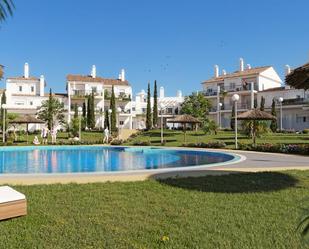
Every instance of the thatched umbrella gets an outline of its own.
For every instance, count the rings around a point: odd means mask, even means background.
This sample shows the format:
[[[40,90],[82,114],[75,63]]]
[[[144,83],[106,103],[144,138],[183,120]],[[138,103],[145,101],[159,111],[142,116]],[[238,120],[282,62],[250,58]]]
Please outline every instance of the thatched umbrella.
[[[179,115],[176,117],[172,119],[167,121],[169,123],[176,123],[181,124],[183,125],[184,137],[184,143],[186,143],[186,130],[187,124],[196,124],[194,125],[201,123],[198,119],[190,115],[186,114],[182,115]]]
[[[275,120],[276,120],[276,117],[266,112],[262,111],[258,109],[254,109],[247,111],[238,115],[237,119],[240,120],[246,120],[253,121],[252,124],[253,125],[252,130],[253,143],[255,146],[256,142],[256,135],[257,123],[256,121]]]
[[[32,115],[26,114],[27,115],[20,116],[16,118],[13,120],[9,121],[10,123],[15,124],[26,124],[26,129],[27,141],[27,145],[28,143],[28,125],[31,124],[41,124],[45,123],[45,122],[41,120],[36,118],[36,117]]]
[[[297,89],[301,89],[308,90],[309,88],[309,63],[295,69],[289,74],[286,77],[286,83],[291,86]]]

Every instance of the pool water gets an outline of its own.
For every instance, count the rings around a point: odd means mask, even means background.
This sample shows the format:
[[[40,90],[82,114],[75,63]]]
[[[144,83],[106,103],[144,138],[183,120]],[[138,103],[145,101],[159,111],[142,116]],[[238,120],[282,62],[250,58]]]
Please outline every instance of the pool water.
[[[34,147],[8,147],[0,149],[0,174],[17,173],[71,173],[94,172],[110,172],[134,170],[143,170],[181,167],[207,165],[210,166],[215,163],[221,163],[233,160],[235,156],[224,153],[201,151],[152,148],[130,147],[116,147],[94,146],[48,146]]]

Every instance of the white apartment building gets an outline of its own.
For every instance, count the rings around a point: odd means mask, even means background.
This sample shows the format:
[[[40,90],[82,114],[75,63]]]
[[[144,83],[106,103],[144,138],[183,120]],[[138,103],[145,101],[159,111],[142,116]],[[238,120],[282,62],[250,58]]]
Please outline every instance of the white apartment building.
[[[25,62],[24,67],[24,72],[22,76],[12,77],[8,77],[6,80],[6,89],[5,91],[7,100],[6,100],[8,112],[20,114],[30,114],[35,115],[37,112],[43,101],[48,99],[48,94],[44,94],[46,83],[44,76],[42,74],[40,77],[30,76],[29,64]],[[55,94],[56,97],[62,102],[66,103],[66,94]],[[41,125],[37,124],[35,125],[30,125],[28,130],[39,129]]]
[[[96,127],[104,127],[104,120],[105,110],[111,109],[109,108],[112,89],[113,86],[116,99],[116,106],[121,108],[121,112],[117,114],[119,118],[119,123],[122,128],[132,129],[132,115],[131,104],[132,88],[128,81],[125,78],[125,71],[123,68],[118,78],[113,79],[105,78],[97,76],[96,70],[96,66],[92,65],[91,75],[73,75],[71,74],[67,75],[67,84],[68,106],[68,121],[70,124],[73,114],[74,116],[73,107],[76,104],[81,107],[85,101],[87,105],[86,96],[94,93],[95,97],[96,115]]]
[[[275,99],[277,106],[278,126],[280,121],[280,105],[279,98],[283,98],[282,107],[282,111],[283,129],[302,130],[309,127],[308,104],[309,98],[308,94],[302,90],[291,89],[290,87],[284,86],[280,77],[272,66],[252,67],[248,64],[245,68],[242,57],[239,62],[239,70],[228,74],[224,69],[219,75],[219,66],[215,65],[214,70],[214,75],[212,78],[202,82],[204,96],[209,100],[212,105],[209,116],[218,122],[216,123],[223,128],[229,128],[230,124],[233,102],[232,97],[236,92],[240,97],[237,106],[238,112],[243,112],[253,108],[255,100],[259,108],[262,95],[265,99],[265,107],[266,111],[270,111],[273,98]],[[289,66],[286,66],[286,74],[290,73],[291,70]]]
[[[159,94],[157,102],[158,102],[158,108],[159,114],[158,127],[160,127],[161,121],[161,115],[163,115],[163,124],[170,128],[173,126],[165,122],[168,118],[172,118],[179,113],[181,108],[181,104],[183,103],[184,99],[180,90],[177,91],[176,96],[172,97],[165,97],[165,91],[162,85],[159,90]],[[136,94],[135,101],[132,101],[133,128],[134,129],[142,130],[146,128],[146,119],[147,99],[147,95],[144,89],[142,91]],[[151,108],[153,108],[154,103],[154,99],[155,98],[151,97]],[[161,105],[164,106],[163,110],[159,110]]]

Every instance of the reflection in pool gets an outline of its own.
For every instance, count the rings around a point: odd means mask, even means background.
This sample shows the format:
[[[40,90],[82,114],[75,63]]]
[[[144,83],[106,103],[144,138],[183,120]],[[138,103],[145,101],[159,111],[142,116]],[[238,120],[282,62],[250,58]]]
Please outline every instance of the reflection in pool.
[[[165,168],[181,167],[202,165],[226,162],[234,159],[233,155],[222,153],[202,151],[152,148],[130,147],[115,147],[93,146],[50,146],[34,147],[8,147],[0,149],[0,173],[67,173],[90,172],[109,172],[133,170],[158,169]]]

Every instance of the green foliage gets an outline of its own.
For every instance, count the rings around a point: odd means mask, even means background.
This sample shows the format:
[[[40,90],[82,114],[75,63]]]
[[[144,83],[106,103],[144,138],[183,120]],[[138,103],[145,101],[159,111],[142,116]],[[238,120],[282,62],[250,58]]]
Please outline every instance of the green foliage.
[[[235,113],[236,115],[235,108],[235,104],[232,105],[232,110],[230,122],[230,128],[233,130],[235,130]]]
[[[270,129],[273,131],[271,132],[276,132],[278,128],[277,121],[278,120],[272,120],[271,122]],[[277,117],[276,108],[275,98],[274,100],[273,98],[272,103],[271,114],[276,117]]]
[[[114,87],[113,85],[112,90],[110,102],[110,108],[112,111],[110,119],[111,121],[111,125],[110,123],[111,128],[110,130],[115,132],[116,130],[117,132],[116,121],[117,123],[116,110],[116,100],[114,91]]]
[[[218,125],[216,123],[213,119],[208,119],[208,118],[204,120],[202,124],[202,128],[205,134],[217,134],[218,129]]]
[[[205,98],[202,93],[193,93],[189,96],[185,97],[185,99],[181,107],[181,113],[184,114],[188,114],[200,119],[202,121],[207,120],[207,116],[209,112],[211,105],[208,99]]]
[[[110,130],[109,118],[109,114],[108,110],[105,110],[105,115],[104,124],[104,128],[106,128],[106,127]]]
[[[94,98],[94,94],[92,91],[92,94],[87,97],[87,109],[88,107],[87,114],[87,124],[88,128],[93,129],[95,128],[95,109]]]
[[[56,98],[52,95],[52,90],[50,89],[49,99],[45,101],[43,101],[39,111],[38,114],[38,118],[44,121],[45,121],[48,126],[48,127],[51,131],[55,126],[59,125],[63,125],[65,122],[64,115],[65,111],[64,107],[64,103],[62,103]]]
[[[1,0],[0,3],[0,22],[4,22],[8,17],[8,16],[12,16],[13,14],[13,10],[15,7],[15,6],[12,0]]]
[[[1,107],[0,116],[1,114],[0,119],[1,119],[0,122],[1,129],[2,131],[3,123],[3,119],[4,111],[6,115],[7,114],[7,110],[5,110],[2,108],[2,104],[6,104],[6,94],[4,90],[1,97],[1,105],[0,109]]]
[[[148,83],[147,99],[147,103],[146,118],[146,129],[149,130],[152,128],[152,121],[151,104],[151,98],[150,87],[150,83]]]
[[[154,127],[157,127],[158,123],[158,102],[157,87],[157,83],[155,79],[154,86],[154,92],[153,96],[154,100],[153,113],[153,123]]]
[[[258,103],[256,97],[254,100],[254,108],[256,109],[258,107]]]
[[[265,99],[262,95],[260,105],[260,110],[263,111],[265,110]]]

